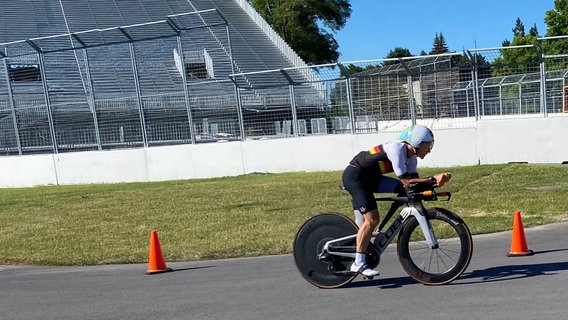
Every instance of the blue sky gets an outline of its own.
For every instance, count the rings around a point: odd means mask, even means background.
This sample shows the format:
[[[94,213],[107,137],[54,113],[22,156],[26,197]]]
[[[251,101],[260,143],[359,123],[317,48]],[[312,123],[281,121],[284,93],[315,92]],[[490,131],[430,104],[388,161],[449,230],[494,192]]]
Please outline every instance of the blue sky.
[[[517,17],[521,19],[527,33],[535,23],[540,36],[545,36],[547,29],[544,19],[545,12],[554,8],[554,0],[477,0],[473,1],[449,0],[351,0],[352,13],[345,27],[333,35],[338,42],[341,62],[378,59],[383,58],[395,47],[408,48],[413,55],[418,55],[422,49],[427,52],[431,50],[436,33],[443,33],[450,51],[460,51],[464,49],[500,47],[503,40],[513,40],[513,30]]]

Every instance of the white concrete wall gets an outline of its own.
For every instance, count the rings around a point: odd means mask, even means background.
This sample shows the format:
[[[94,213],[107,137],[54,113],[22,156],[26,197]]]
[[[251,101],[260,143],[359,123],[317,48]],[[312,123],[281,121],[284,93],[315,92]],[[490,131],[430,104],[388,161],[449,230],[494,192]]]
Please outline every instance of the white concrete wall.
[[[105,183],[155,181],[232,176],[256,172],[286,172],[342,170],[352,157],[361,150],[366,150],[380,143],[396,140],[397,134],[391,132],[359,135],[327,135],[268,140],[157,147],[141,149],[65,153],[54,155],[39,155],[0,157],[0,187],[26,187],[39,185]],[[418,163],[423,167],[445,167],[514,162],[545,163],[561,163],[568,160],[568,115],[553,118],[515,119],[494,119],[477,121],[477,128],[445,129],[435,129],[436,142],[432,153]]]
[[[477,134],[478,154],[481,164],[491,164],[513,162],[546,163],[561,163],[568,160],[568,116],[549,118],[528,118],[511,120],[507,119],[500,119],[482,120],[477,123]]]

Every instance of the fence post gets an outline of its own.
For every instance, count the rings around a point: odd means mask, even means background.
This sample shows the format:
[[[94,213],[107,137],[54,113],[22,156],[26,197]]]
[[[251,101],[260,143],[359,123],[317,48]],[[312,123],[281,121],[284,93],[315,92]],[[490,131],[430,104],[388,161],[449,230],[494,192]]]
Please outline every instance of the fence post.
[[[20,137],[19,135],[18,124],[16,117],[15,105],[14,102],[12,90],[12,87],[10,83],[10,78],[8,64],[7,59],[3,59],[4,66],[7,86],[10,106],[12,118],[12,120],[14,128],[15,137],[19,155],[22,155],[22,149]]]
[[[242,107],[242,100],[239,87],[238,87],[236,83],[234,83],[235,92],[237,103],[237,112],[239,124],[240,136],[241,141],[245,142],[246,138],[246,135],[244,123],[244,119]]]
[[[477,81],[478,83],[477,76],[477,68],[474,66],[471,71],[472,77],[472,88],[473,108],[474,116],[476,121],[479,120],[479,111],[478,90]],[[469,115],[469,105],[468,107],[468,117]]]
[[[89,85],[88,102],[90,105],[90,109],[93,116],[94,127],[96,139],[98,150],[102,150],[102,144],[100,135],[100,131],[98,125],[98,120],[94,92],[94,87],[93,83],[89,64],[88,53],[87,48],[83,48],[84,54],[85,71],[88,85]]]
[[[412,125],[416,125],[417,121],[416,120],[416,113],[414,99],[413,86],[412,77],[409,73],[407,76],[408,95],[409,107],[411,115],[411,121]]]
[[[35,45],[31,45],[36,49],[39,61],[40,67],[40,71],[44,93],[45,100],[50,131],[52,137],[53,149],[55,154],[59,153],[58,152],[58,147],[56,135],[51,106],[48,89],[44,62],[43,55],[39,49]],[[31,41],[28,42],[31,44]]]
[[[294,85],[290,84],[289,87],[291,105],[292,117],[292,124],[294,133],[294,137],[298,137],[299,136],[298,131],[299,124],[298,126],[297,108],[295,98],[295,96]]]
[[[287,80],[289,84],[289,90],[291,107],[292,117],[292,128],[294,133],[294,137],[298,138],[298,126],[297,109],[295,97],[294,81],[293,80],[290,76],[284,69],[280,69],[280,72],[284,75]]]
[[[181,37],[178,32],[178,34],[176,38],[177,42],[177,49],[179,57],[181,63],[180,70],[180,74],[182,78],[183,91],[184,95],[184,102],[186,107],[191,143],[195,144],[196,135],[195,132],[195,128],[193,124],[193,119],[192,115],[190,97],[188,89],[187,80],[187,75],[185,71],[185,63],[183,51],[183,47]]]
[[[540,78],[541,84],[540,89],[540,101],[541,111],[544,117],[548,116],[547,108],[546,89],[546,65],[542,55],[540,55],[541,59],[540,66]]]
[[[148,143],[144,113],[142,97],[141,96],[141,90],[139,81],[138,70],[136,61],[135,50],[134,45],[132,41],[128,42],[131,56],[131,60],[133,71],[134,81],[136,92],[138,106],[141,129],[142,138],[144,147],[148,147]],[[126,32],[122,32],[126,35]],[[119,28],[121,31],[123,30]]]
[[[346,96],[348,108],[349,118],[350,120],[351,134],[355,134],[356,133],[355,126],[356,122],[355,119],[355,115],[352,97],[352,89],[350,79],[350,74],[343,64],[339,63],[337,63],[338,68],[340,69],[340,73],[345,77],[346,89]]]

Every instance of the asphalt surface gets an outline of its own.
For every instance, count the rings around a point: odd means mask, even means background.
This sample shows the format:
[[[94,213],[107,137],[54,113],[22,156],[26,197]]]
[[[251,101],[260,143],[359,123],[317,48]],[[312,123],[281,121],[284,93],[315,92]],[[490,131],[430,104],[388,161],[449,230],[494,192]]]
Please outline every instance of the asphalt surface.
[[[304,280],[297,271],[291,255],[167,264],[174,272],[146,276],[147,264],[80,267],[26,267],[0,266],[0,319],[153,319],[381,319],[568,319],[568,222],[563,222],[525,230],[528,246],[536,254],[525,257],[507,257],[511,244],[512,232],[474,236],[474,254],[470,265],[462,277],[447,286],[427,286],[413,282],[404,272],[398,262],[395,246],[391,246],[382,257],[380,266],[381,276],[371,281],[358,278],[347,287],[336,289],[318,289]]]

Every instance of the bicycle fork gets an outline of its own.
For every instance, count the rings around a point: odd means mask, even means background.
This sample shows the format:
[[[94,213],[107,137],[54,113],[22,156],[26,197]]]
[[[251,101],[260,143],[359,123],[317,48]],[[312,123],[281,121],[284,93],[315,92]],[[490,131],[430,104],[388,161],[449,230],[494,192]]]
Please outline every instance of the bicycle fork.
[[[439,245],[430,222],[427,218],[426,212],[422,213],[415,207],[405,207],[401,212],[400,216],[406,211],[408,212],[408,216],[410,215],[414,216],[417,220],[419,224],[426,241],[431,249],[438,249]]]

